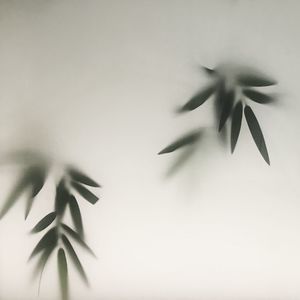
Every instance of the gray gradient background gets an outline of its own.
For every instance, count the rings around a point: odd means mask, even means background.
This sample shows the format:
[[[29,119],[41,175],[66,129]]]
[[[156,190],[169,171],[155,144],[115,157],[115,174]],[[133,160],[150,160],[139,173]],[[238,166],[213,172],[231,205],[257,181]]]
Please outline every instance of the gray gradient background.
[[[94,206],[81,202],[88,242],[98,255],[98,261],[79,252],[91,282],[91,289],[85,288],[75,272],[71,272],[71,295],[76,299],[300,299],[300,146],[299,139],[300,1],[120,1],[2,1],[0,5],[0,135],[1,153],[15,147],[28,146],[45,149],[61,159],[76,163],[103,184],[100,201]],[[270,153],[271,167],[267,166],[260,156],[244,123],[236,152],[233,156],[219,146],[210,135],[192,162],[173,178],[166,180],[164,174],[173,157],[160,157],[155,154],[169,142],[190,128],[211,125],[212,106],[209,102],[199,110],[175,119],[173,111],[207,81],[199,69],[200,63],[212,67],[224,59],[239,60],[267,71],[278,78],[281,104],[271,107],[252,105],[261,123]],[[49,178],[47,186],[41,193],[28,221],[24,224],[22,200],[0,223],[0,298],[4,300],[37,299],[37,284],[30,281],[33,264],[25,263],[38,238],[27,235],[42,213],[50,212],[53,202],[53,178]],[[42,283],[40,299],[56,299],[58,292],[56,262],[53,258],[46,271]],[[12,184],[14,177],[10,167],[2,167],[0,174],[0,198],[4,199]]]

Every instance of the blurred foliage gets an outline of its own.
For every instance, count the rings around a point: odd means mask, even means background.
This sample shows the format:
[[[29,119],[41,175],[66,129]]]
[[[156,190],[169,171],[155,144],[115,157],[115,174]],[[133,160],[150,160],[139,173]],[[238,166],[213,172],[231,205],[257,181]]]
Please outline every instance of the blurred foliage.
[[[61,293],[61,299],[65,300],[69,300],[68,281],[68,261],[71,260],[82,279],[88,286],[88,280],[83,267],[70,239],[91,254],[95,256],[93,252],[85,242],[83,225],[81,213],[77,197],[84,199],[90,203],[95,204],[99,198],[90,191],[86,186],[97,188],[101,186],[80,170],[70,165],[63,165],[60,178],[56,187],[56,193],[54,199],[54,209],[40,220],[30,232],[34,234],[38,234],[47,229],[47,231],[42,237],[33,250],[28,260],[38,256],[34,274],[35,276],[39,274],[41,279],[44,269],[52,253],[57,252],[57,257],[58,269]],[[0,219],[2,219],[10,209],[20,198],[27,190],[27,201],[25,213],[25,219],[28,217],[34,201],[42,189],[49,173],[55,166],[54,162],[39,153],[24,151],[19,151],[8,156],[7,159],[11,162],[23,163],[20,166],[21,169],[19,178],[9,194],[0,211]],[[62,221],[67,209],[69,209],[74,227],[73,229]]]
[[[212,69],[203,66],[202,69],[209,78],[209,82],[176,111],[179,115],[196,109],[205,103],[211,98],[214,103],[214,115],[218,137],[222,140],[227,140],[228,132],[230,132],[231,151],[233,154],[239,138],[242,121],[244,115],[249,129],[253,139],[261,155],[266,163],[270,165],[270,161],[268,152],[263,133],[254,112],[250,106],[250,101],[261,104],[269,104],[273,103],[278,99],[272,94],[268,94],[260,90],[266,87],[278,84],[274,79],[258,70],[249,67],[232,64],[224,64]],[[182,154],[172,167],[170,173],[182,166],[192,154],[196,152],[195,147],[196,143],[199,143],[201,135],[205,129],[203,128],[187,134],[179,138],[160,151],[158,154],[164,154],[173,152],[183,148]]]

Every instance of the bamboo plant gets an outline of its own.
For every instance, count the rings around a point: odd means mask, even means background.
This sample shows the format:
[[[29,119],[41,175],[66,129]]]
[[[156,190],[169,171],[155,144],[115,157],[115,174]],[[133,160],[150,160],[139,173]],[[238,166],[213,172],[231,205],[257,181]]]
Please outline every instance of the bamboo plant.
[[[29,258],[30,262],[34,257],[38,257],[33,276],[40,275],[40,280],[45,267],[51,255],[56,253],[61,295],[62,300],[69,300],[68,265],[70,259],[84,282],[88,285],[88,278],[73,246],[73,241],[94,256],[96,255],[85,242],[82,217],[78,201],[77,199],[82,198],[94,205],[98,201],[98,197],[86,187],[99,188],[99,184],[77,168],[66,164],[62,168],[62,174],[56,186],[56,191],[52,210],[37,223],[31,231],[32,234],[38,234],[45,232],[33,250]],[[36,153],[30,153],[30,160],[26,153],[25,165],[21,166],[20,176],[3,205],[0,211],[0,219],[2,219],[14,204],[26,193],[27,197],[25,213],[25,219],[27,218],[35,201],[34,201],[42,189],[51,170],[56,165],[44,156]],[[69,210],[73,224],[73,228],[65,223],[64,218],[67,209]],[[24,153],[21,154],[22,158],[24,158]]]
[[[249,67],[224,64],[212,69],[205,67],[202,68],[209,78],[207,85],[201,89],[176,111],[179,114],[189,112],[198,108],[210,99],[214,100],[215,114],[215,118],[217,125],[217,132],[219,137],[226,134],[228,126],[230,122],[230,134],[231,152],[233,153],[236,147],[240,132],[243,116],[243,114],[253,139],[261,155],[267,164],[270,165],[269,155],[262,130],[255,114],[251,106],[251,102],[266,105],[274,103],[278,98],[273,94],[262,91],[266,87],[278,84],[274,79],[258,70]],[[190,132],[179,138],[161,150],[158,154],[163,154],[170,153],[182,148],[190,148],[187,151],[193,152],[203,133],[204,129],[202,128]]]

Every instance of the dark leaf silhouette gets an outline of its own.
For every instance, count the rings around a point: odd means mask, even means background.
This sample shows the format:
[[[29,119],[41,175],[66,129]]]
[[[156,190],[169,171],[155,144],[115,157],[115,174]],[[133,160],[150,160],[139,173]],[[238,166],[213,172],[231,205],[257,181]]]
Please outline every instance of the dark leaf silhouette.
[[[260,126],[256,117],[250,106],[247,105],[244,110],[245,117],[250,131],[254,141],[255,141],[257,147],[265,161],[270,165],[270,162],[268,153],[264,138]]]
[[[5,202],[0,212],[0,220],[17,201],[23,192],[31,187],[31,194],[27,202],[26,208],[25,219],[28,215],[32,205],[33,199],[39,192],[44,184],[44,179],[42,183],[42,177],[45,178],[45,175],[42,175],[41,170],[41,166],[37,165],[32,165],[34,166],[29,166],[24,169],[23,173],[16,184],[8,197]]]
[[[32,208],[34,200],[34,197],[28,197],[26,202],[25,215],[25,220],[26,220]]]
[[[56,247],[50,247],[48,248],[43,250],[41,256],[39,258],[34,271],[33,277],[36,277],[39,273],[41,277],[43,272],[43,271],[48,261],[50,256],[55,248]]]
[[[187,102],[178,112],[182,112],[191,111],[195,109],[204,103],[214,92],[216,87],[215,88],[215,84],[211,85],[209,85],[198,93]]]
[[[76,181],[80,183],[94,187],[100,187],[100,185],[92,179],[86,175],[82,172],[77,169],[76,169],[73,167],[68,167],[68,172],[73,181]]]
[[[244,95],[250,99],[258,103],[262,104],[266,104],[274,102],[274,97],[265,94],[252,89],[244,89],[243,92]]]
[[[45,229],[46,228],[55,220],[56,216],[56,212],[50,212],[52,213],[47,214],[44,218],[40,220],[32,230],[31,232],[34,233],[39,232]]]
[[[51,228],[42,238],[38,243],[32,252],[29,258],[29,260],[31,259],[37,254],[43,250],[46,249],[54,247],[57,243],[58,238],[56,230],[56,228]]]
[[[277,84],[277,82],[273,79],[261,74],[257,74],[245,73],[246,74],[241,74],[237,76],[237,80],[240,85],[245,86],[261,87],[265,86],[269,86]]]
[[[67,300],[69,299],[68,282],[68,268],[65,252],[62,247],[58,250],[57,259],[58,265],[58,269],[60,284],[61,292],[62,296],[62,300]]]
[[[239,136],[242,120],[243,105],[241,101],[239,101],[236,105],[234,109],[232,117],[231,130],[231,152],[233,153]]]
[[[0,212],[0,219],[7,213],[10,208],[14,205],[21,195],[25,190],[29,186],[31,178],[31,168],[27,169],[26,168],[24,172],[22,175],[19,179],[17,183],[14,187],[10,194],[6,200]]]
[[[77,201],[75,197],[72,195],[69,200],[69,206],[72,219],[77,232],[81,236],[83,236],[83,230],[82,219],[80,209]]]
[[[68,226],[67,225],[62,223],[62,227],[65,231],[67,233],[79,244],[86,250],[91,254],[96,257],[94,253],[91,249],[84,241],[79,234],[72,229]]]
[[[86,274],[78,257],[73,247],[68,239],[65,235],[62,235],[62,240],[67,251],[75,266],[77,270],[86,284],[88,285],[88,280]]]
[[[158,153],[159,154],[163,154],[172,152],[180,148],[190,145],[194,144],[199,138],[201,134],[201,130],[197,130],[185,135],[169,145]]]
[[[221,131],[231,113],[234,101],[235,94],[233,90],[231,90],[226,92],[225,98],[223,102],[223,106],[222,111],[220,118],[219,126],[218,130]]]
[[[99,198],[83,186],[80,184],[76,182],[72,181],[71,183],[74,189],[85,199],[92,204],[95,204],[99,199]]]
[[[39,193],[43,187],[46,179],[47,173],[47,169],[45,165],[41,165],[34,167],[32,170],[31,179],[31,183],[32,187],[31,194],[28,198],[27,201],[25,213],[25,218],[26,220],[31,210],[34,199]]]
[[[65,185],[65,181],[63,178],[59,183],[56,189],[55,206],[55,210],[59,216],[63,215],[64,212],[67,204],[70,198],[70,194]]]

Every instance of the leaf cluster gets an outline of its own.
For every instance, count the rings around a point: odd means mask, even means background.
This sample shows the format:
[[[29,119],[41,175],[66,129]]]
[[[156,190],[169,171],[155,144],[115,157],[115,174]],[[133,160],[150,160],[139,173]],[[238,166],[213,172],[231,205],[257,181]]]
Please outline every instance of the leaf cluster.
[[[231,151],[233,153],[236,147],[240,132],[243,116],[244,116],[253,139],[261,155],[267,164],[270,164],[269,155],[262,130],[254,112],[248,102],[249,100],[260,104],[267,104],[274,103],[276,99],[271,95],[262,92],[254,88],[271,86],[276,84],[275,80],[259,72],[240,72],[234,75],[234,80],[222,72],[217,69],[211,69],[203,66],[203,69],[210,79],[208,84],[188,100],[177,112],[182,113],[192,111],[196,109],[212,98],[214,98],[215,110],[215,116],[217,123],[218,132],[221,134],[225,132],[227,124],[231,121],[230,135]],[[160,151],[158,154],[163,154],[172,152],[181,148],[194,145],[200,139],[200,131],[196,132],[194,131],[179,138]]]
[[[38,234],[45,231],[41,238],[34,248],[28,260],[38,256],[34,274],[42,276],[45,267],[53,252],[57,251],[57,258],[61,295],[63,300],[69,299],[68,283],[68,260],[72,261],[76,269],[84,282],[88,285],[88,279],[81,262],[74,248],[73,242],[94,256],[94,253],[85,241],[82,217],[80,207],[77,198],[81,198],[94,205],[99,199],[88,187],[97,188],[101,186],[95,181],[78,169],[69,165],[64,168],[63,174],[56,187],[56,192],[54,202],[54,209],[43,217],[31,230],[31,234]],[[25,190],[29,190],[29,194],[27,198],[25,217],[27,217],[30,211],[35,198],[40,192],[43,187],[50,169],[50,164],[43,163],[35,161],[33,164],[28,165],[23,169],[19,178],[5,202],[0,212],[0,217],[3,217],[18,200]],[[63,222],[63,218],[67,209],[69,209],[74,229]]]

